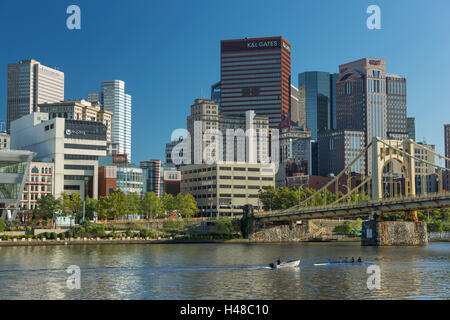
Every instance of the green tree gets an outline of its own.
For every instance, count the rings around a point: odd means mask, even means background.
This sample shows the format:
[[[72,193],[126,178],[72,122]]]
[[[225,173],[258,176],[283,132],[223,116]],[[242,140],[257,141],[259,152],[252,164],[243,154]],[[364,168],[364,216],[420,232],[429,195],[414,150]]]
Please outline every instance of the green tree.
[[[93,219],[95,211],[96,213],[97,211],[98,201],[99,200],[88,197],[87,196],[85,205],[86,215],[86,219]]]
[[[127,198],[125,194],[119,189],[118,191],[114,191],[110,196],[111,206],[111,211],[112,217],[116,220],[118,217],[126,215],[129,213],[127,205]]]
[[[164,193],[162,199],[163,206],[164,210],[166,213],[171,212],[177,209],[177,204],[172,194],[170,194]]]
[[[226,217],[220,217],[215,223],[216,233],[221,234],[232,234],[235,232],[234,227],[232,222],[233,221]]]
[[[140,200],[138,195],[136,194],[138,193],[131,193],[126,196],[126,204],[128,211],[129,214],[135,214],[139,212],[140,206]]]
[[[78,193],[74,193],[70,195],[64,192],[62,194],[62,203],[63,215],[76,215],[74,212],[76,211],[81,212],[83,207],[83,203],[79,194]]]
[[[267,187],[269,188],[264,189],[260,189],[259,192],[258,196],[263,208],[266,210],[273,210],[277,208],[274,208],[274,207],[276,196],[276,189],[272,186]]]
[[[351,221],[345,221],[344,224],[336,226],[333,230],[333,232],[339,233],[347,235],[349,235],[353,234],[353,225]]]
[[[273,209],[286,209],[294,206],[299,204],[299,198],[297,190],[284,187],[281,187],[276,190],[272,205],[273,205]]]
[[[147,192],[141,202],[141,213],[145,215],[149,218],[158,215],[162,214],[164,212],[164,208],[162,199],[156,196],[157,195],[153,192]]]
[[[5,230],[6,226],[5,223],[1,218],[0,221],[0,232],[6,231]]]
[[[38,199],[36,203],[36,207],[33,212],[33,216],[39,219],[44,220],[49,219],[53,219],[53,215],[58,212],[59,212],[63,209],[61,200],[60,199],[56,199],[53,195],[49,194],[46,195]]]
[[[196,214],[200,211],[198,207],[195,199],[192,195],[187,193],[188,194],[178,194],[175,198],[175,200],[176,208],[178,212],[182,217],[186,217],[188,218],[193,216]]]
[[[112,212],[112,203],[109,196],[101,196],[98,201],[97,204],[97,208],[98,216],[101,220],[106,219],[113,217]]]
[[[353,223],[353,228],[356,230],[361,231],[362,229],[362,220],[361,218],[357,218]]]

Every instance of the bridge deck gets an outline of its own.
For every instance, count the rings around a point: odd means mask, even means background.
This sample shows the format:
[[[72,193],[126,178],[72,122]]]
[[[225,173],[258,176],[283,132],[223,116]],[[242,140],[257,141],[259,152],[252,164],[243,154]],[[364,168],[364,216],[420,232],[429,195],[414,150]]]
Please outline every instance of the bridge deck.
[[[438,193],[415,196],[408,196],[388,199],[376,200],[367,200],[352,204],[339,204],[314,207],[308,207],[300,208],[296,207],[289,209],[278,210],[268,214],[255,214],[254,218],[263,221],[291,221],[303,219],[315,219],[341,217],[361,216],[368,215],[372,212],[379,210],[383,212],[392,212],[401,211],[420,210],[441,208],[450,207],[450,193]]]

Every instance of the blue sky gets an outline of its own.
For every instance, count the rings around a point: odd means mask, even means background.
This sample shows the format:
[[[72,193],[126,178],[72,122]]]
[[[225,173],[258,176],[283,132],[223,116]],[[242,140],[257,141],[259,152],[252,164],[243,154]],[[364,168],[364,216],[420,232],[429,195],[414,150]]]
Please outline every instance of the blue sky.
[[[297,85],[297,73],[314,70],[338,72],[338,65],[364,57],[382,58],[387,60],[387,72],[406,76],[408,116],[416,116],[416,138],[436,145],[439,152],[443,153],[443,123],[450,123],[450,91],[449,87],[450,61],[450,0],[421,1],[409,0],[383,1],[375,0],[315,1],[297,0],[293,1],[277,0],[128,0],[78,0],[30,1],[0,0],[0,119],[6,119],[6,65],[24,59],[33,58],[48,66],[55,66],[65,73],[65,99],[86,97],[87,93],[98,90],[102,80],[119,79],[126,81],[126,91],[133,96],[132,127],[132,159],[134,163],[151,158],[164,159],[164,147],[174,129],[185,128],[190,106],[195,98],[209,97],[210,85],[219,80],[220,40],[248,37],[277,36],[282,35],[292,45],[292,84]],[[66,7],[76,3],[81,9],[81,30],[67,30],[66,25]],[[374,3],[381,8],[381,30],[366,29],[366,8]]]

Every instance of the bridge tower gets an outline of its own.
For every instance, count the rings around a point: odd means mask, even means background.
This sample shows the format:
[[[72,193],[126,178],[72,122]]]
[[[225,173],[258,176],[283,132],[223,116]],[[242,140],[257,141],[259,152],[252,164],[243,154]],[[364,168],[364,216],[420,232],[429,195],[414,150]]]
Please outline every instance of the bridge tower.
[[[408,139],[402,141],[398,140],[381,140],[376,137],[373,137],[372,142],[372,194],[371,196],[372,200],[381,200],[383,197],[383,169],[390,163],[395,162],[399,164],[405,177],[405,196],[416,195],[415,178],[414,144],[412,140]],[[405,220],[412,221],[418,221],[417,215],[417,211],[411,211],[406,213]],[[381,218],[383,213],[378,213]]]

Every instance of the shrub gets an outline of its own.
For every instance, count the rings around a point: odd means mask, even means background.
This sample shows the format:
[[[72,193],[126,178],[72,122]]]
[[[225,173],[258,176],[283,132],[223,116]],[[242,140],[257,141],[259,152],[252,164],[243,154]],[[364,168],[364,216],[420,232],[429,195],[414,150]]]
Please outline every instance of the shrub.
[[[56,240],[57,236],[58,235],[54,232],[53,231],[50,235],[50,239]]]
[[[428,223],[427,226],[427,231],[430,232],[444,232],[444,225],[443,221],[433,221],[435,222]]]
[[[62,240],[66,239],[65,238],[65,234],[64,233],[60,233],[58,237]]]
[[[48,239],[50,239],[51,236],[49,232],[46,232],[45,234],[45,238]]]
[[[5,223],[1,218],[0,221],[0,232],[6,231],[5,230],[6,226]]]
[[[351,222],[349,221],[345,221],[344,224],[336,226],[333,230],[333,232],[339,233],[347,235],[349,235],[353,234],[353,227]]]

